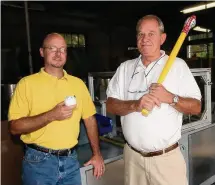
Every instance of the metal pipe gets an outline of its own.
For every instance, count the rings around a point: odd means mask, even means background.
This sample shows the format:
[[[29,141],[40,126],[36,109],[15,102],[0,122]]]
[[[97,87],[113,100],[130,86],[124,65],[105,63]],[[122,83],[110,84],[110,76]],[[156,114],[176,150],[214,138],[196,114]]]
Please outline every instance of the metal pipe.
[[[30,33],[29,21],[28,10],[28,6],[27,1],[24,2],[25,8],[25,12],[26,28],[27,36],[28,52],[29,64],[30,74],[34,73],[33,72],[33,66],[32,61],[31,48]]]

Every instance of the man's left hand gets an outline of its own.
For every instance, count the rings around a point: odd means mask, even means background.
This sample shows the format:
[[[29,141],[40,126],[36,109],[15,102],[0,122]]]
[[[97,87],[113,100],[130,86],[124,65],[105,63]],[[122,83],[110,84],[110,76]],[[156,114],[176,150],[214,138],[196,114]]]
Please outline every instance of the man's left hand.
[[[160,102],[164,103],[168,103],[168,104],[172,103],[174,95],[170,92],[167,90],[166,89],[162,84],[154,83],[152,83],[149,89],[149,93],[154,96],[158,98],[160,101]]]
[[[93,165],[94,167],[94,172],[93,174],[97,179],[103,175],[105,171],[105,167],[103,159],[101,155],[94,155],[88,162],[84,164],[84,166]]]

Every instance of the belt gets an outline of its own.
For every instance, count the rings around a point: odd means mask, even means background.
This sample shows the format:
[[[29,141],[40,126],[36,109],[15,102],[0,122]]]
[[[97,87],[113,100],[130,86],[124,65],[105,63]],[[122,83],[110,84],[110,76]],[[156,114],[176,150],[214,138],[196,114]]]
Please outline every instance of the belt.
[[[71,154],[75,149],[77,147],[69,148],[71,149],[56,150],[46,148],[38,146],[39,145],[31,144],[26,144],[27,147],[34,149],[38,151],[39,151],[52,154],[58,156],[67,156]]]
[[[136,152],[140,154],[144,157],[150,157],[162,155],[162,154],[167,153],[177,148],[179,145],[180,144],[176,143],[163,150],[156,151],[147,153],[142,152],[134,148],[129,144],[127,143],[130,148]]]

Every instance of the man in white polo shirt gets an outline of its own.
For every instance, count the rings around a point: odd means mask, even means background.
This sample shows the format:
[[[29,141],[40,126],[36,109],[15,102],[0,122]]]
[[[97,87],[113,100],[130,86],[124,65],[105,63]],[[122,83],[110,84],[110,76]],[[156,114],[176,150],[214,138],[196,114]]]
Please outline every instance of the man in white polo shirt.
[[[110,82],[107,91],[107,111],[121,116],[121,122],[124,135],[127,142],[124,149],[125,171],[125,185],[187,185],[186,170],[186,166],[185,161],[178,145],[178,142],[181,137],[182,117],[183,114],[199,114],[201,111],[201,92],[192,74],[184,60],[176,58],[163,84],[156,83],[163,68],[169,56],[164,53],[160,48],[166,38],[164,31],[164,26],[162,22],[157,16],[151,15],[147,15],[140,19],[137,24],[137,44],[140,55],[138,58],[124,62],[118,68]],[[146,109],[151,113],[146,117],[141,114],[141,109]]]

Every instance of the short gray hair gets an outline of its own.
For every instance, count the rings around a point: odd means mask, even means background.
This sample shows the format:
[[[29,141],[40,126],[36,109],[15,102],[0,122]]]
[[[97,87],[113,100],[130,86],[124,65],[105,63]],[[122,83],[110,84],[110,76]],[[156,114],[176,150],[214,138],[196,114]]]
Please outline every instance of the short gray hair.
[[[138,20],[136,27],[136,30],[138,33],[140,25],[142,21],[147,20],[153,19],[156,20],[159,26],[160,32],[163,33],[164,33],[164,25],[160,18],[158,16],[154,15],[147,15],[143,17]]]

